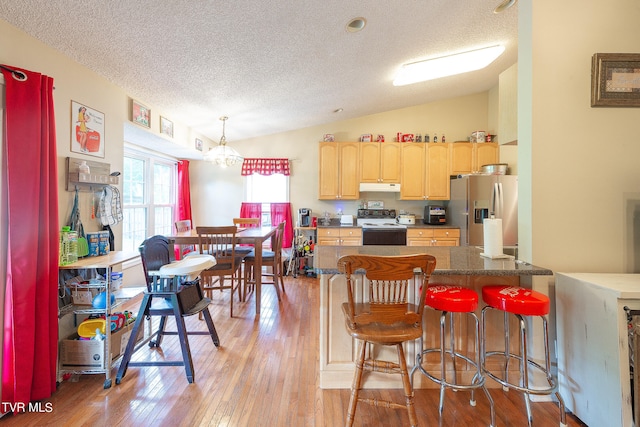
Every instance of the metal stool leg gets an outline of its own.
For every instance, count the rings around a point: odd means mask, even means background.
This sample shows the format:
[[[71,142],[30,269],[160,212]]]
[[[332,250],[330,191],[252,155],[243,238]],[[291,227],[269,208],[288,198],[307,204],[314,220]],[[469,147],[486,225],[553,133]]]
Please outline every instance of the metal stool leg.
[[[529,355],[526,320],[523,315],[504,311],[505,342],[505,349],[490,351],[486,348],[486,315],[489,309],[500,310],[487,305],[482,311],[482,347],[481,364],[484,374],[501,384],[505,391],[512,389],[523,393],[527,414],[528,427],[532,427],[531,395],[547,395],[554,394],[558,400],[560,415],[560,427],[566,427],[566,413],[564,401],[558,390],[558,383],[551,371],[550,352],[548,338],[548,322],[545,316],[536,316],[541,318],[543,325],[543,341],[545,362],[543,366],[531,359]],[[516,316],[519,326],[519,354],[511,353],[509,347],[509,314]],[[498,355],[506,358],[504,365],[504,370],[501,377],[487,369],[487,358]],[[530,381],[529,369],[536,369],[545,375],[549,388],[532,388]],[[518,360],[520,377],[517,383],[509,382],[509,362],[513,358]]]
[[[472,360],[468,356],[457,351],[455,344],[455,327],[454,312],[450,312],[442,311],[440,317],[440,348],[436,349],[424,349],[423,344],[423,339],[419,337],[419,348],[422,349],[416,356],[416,363],[411,370],[411,377],[413,377],[414,372],[419,369],[423,374],[433,381],[440,385],[439,414],[442,415],[446,388],[450,388],[455,391],[462,390],[467,390],[471,391],[470,405],[475,407],[475,389],[482,388],[490,404],[491,423],[491,427],[495,426],[495,410],[493,400],[486,386],[482,365],[482,345],[480,324],[480,320],[473,312],[465,313],[474,319],[475,327],[475,353]],[[470,384],[458,384],[457,379],[457,359],[462,359],[475,366],[476,372]],[[431,352],[438,352],[440,355],[440,378],[435,377],[422,366],[423,355]],[[452,358],[453,366],[453,375],[455,377],[448,382],[446,376],[446,360],[448,354]],[[450,334],[449,347],[445,346],[446,340],[446,319],[448,314],[449,316],[449,330]]]

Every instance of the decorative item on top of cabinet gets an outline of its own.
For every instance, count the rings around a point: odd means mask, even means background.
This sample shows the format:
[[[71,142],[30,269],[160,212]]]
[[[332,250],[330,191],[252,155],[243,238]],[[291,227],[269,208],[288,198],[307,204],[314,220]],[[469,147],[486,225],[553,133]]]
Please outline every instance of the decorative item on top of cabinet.
[[[384,143],[377,142],[368,142],[360,145],[360,183],[400,183],[400,173],[401,143],[386,142]]]
[[[319,186],[318,199],[323,199],[334,200],[338,199],[349,200],[357,200],[359,197],[359,184],[358,180],[359,174],[359,142],[321,142],[319,145]]]

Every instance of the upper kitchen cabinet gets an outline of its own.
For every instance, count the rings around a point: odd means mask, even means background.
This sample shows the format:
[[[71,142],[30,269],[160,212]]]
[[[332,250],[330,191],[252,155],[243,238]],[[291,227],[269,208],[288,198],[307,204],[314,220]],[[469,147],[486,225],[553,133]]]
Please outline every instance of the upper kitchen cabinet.
[[[360,144],[360,183],[400,183],[401,144],[392,142],[369,142]]]
[[[480,171],[481,166],[488,164],[499,163],[499,148],[498,143],[478,143],[456,142],[451,144],[450,157],[451,155],[451,165],[450,174],[453,175],[476,173]]]
[[[499,75],[499,107],[498,142],[502,144],[517,143],[518,135],[517,110],[517,62]]]
[[[359,143],[355,142],[321,142],[319,145],[319,199],[330,200],[340,199],[349,200],[355,200],[359,198]]]
[[[404,143],[402,147],[401,170],[401,187],[400,200],[448,200],[450,192],[449,183],[449,144]]]
[[[425,170],[426,168],[425,153],[426,144],[420,143],[403,143],[401,151],[401,185],[400,200],[424,200],[426,193],[426,177]]]
[[[426,183],[427,193],[427,199],[432,200],[449,200],[450,196],[450,175],[449,170],[450,144],[437,144],[427,144],[426,155],[427,168],[426,173],[427,179]]]

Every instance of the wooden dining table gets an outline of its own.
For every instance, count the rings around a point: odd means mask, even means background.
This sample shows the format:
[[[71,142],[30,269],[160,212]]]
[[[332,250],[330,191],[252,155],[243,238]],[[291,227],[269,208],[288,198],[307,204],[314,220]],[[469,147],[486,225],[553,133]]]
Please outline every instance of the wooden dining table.
[[[255,263],[258,269],[257,271],[262,271],[262,250],[263,242],[273,237],[277,231],[277,227],[258,227],[254,228],[246,228],[240,229],[236,234],[236,244],[252,244],[255,249]],[[166,237],[172,239],[175,245],[193,245],[197,247],[199,244],[199,238],[195,228],[189,231],[179,232]],[[261,300],[261,290],[262,278],[261,274],[256,274],[256,305],[255,303],[256,316],[260,316]]]

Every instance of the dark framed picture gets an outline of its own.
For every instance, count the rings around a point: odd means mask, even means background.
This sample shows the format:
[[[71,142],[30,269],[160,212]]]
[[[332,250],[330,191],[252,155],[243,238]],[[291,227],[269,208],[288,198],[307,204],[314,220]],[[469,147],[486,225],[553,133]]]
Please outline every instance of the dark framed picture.
[[[203,151],[203,141],[200,139],[196,138],[195,141],[195,146],[196,150],[201,151]]]
[[[71,101],[71,151],[74,152],[104,158],[105,156],[105,140],[104,136],[105,130],[105,117],[103,113],[75,101]]]
[[[172,138],[173,138],[173,122],[164,117],[160,116],[160,133],[168,136]]]
[[[592,58],[592,67],[591,72],[592,76],[591,107],[640,107],[640,54],[622,53],[595,53]]]
[[[132,113],[131,120],[135,123],[146,128],[150,128],[150,109],[137,101],[132,99]]]

